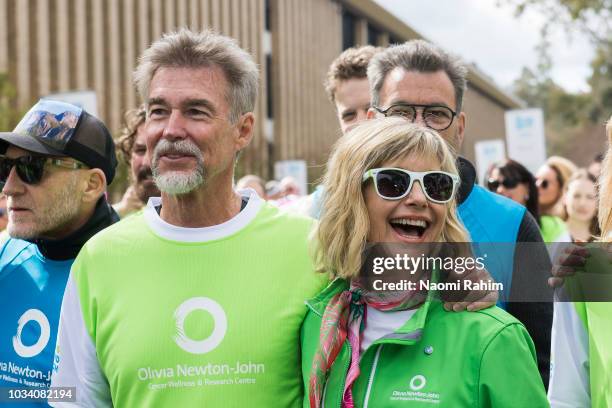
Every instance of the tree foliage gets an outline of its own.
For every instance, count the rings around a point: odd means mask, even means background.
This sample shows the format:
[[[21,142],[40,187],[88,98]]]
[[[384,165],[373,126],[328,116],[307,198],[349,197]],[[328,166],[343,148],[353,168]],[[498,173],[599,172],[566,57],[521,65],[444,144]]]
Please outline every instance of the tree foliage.
[[[576,27],[587,35],[596,44],[606,43],[608,44],[612,43],[612,0],[497,0],[497,4],[509,4],[514,6],[516,15],[521,16],[527,9],[535,9],[545,13],[548,17],[549,24],[553,24],[560,25],[571,31]]]
[[[544,112],[550,153],[572,156],[578,151],[584,151],[584,137],[598,140],[601,132],[601,125],[612,113],[612,0],[498,0],[498,4],[514,4],[516,16],[520,16],[529,9],[535,9],[549,16],[548,21],[541,29],[541,38],[537,48],[538,62],[535,69],[523,68],[520,76],[513,84],[513,92],[530,107],[541,107]],[[569,35],[578,31],[585,32],[595,47],[595,56],[591,63],[592,72],[588,80],[591,90],[585,93],[570,93],[554,82],[551,76],[552,62],[550,51],[549,31],[555,25],[564,28]]]

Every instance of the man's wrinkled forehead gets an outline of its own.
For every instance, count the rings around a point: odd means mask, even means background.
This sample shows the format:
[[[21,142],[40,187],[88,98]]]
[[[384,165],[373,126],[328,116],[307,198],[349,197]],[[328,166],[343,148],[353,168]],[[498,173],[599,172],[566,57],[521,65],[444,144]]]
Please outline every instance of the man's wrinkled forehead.
[[[175,95],[173,91],[180,87],[183,91],[188,90],[194,92],[202,91],[209,92],[220,92],[227,98],[228,84],[226,75],[222,68],[216,65],[195,67],[176,67],[170,66],[157,69],[151,80],[148,92],[145,98],[145,106],[151,105],[151,100],[158,98],[170,98]]]
[[[446,72],[442,70],[430,71],[407,70],[402,67],[396,67],[388,72],[383,81],[382,87],[380,91],[379,100],[386,105],[397,102],[418,104],[447,106],[454,110],[455,106],[455,90],[451,81]]]

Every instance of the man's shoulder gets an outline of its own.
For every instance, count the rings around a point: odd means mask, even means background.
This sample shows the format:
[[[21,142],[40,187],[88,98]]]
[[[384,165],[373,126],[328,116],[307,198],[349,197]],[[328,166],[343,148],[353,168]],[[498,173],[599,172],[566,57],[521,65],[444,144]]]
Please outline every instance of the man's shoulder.
[[[258,216],[260,222],[267,223],[271,223],[280,228],[283,228],[295,230],[309,231],[317,221],[303,214],[280,208],[266,202],[263,205],[260,213]]]
[[[33,257],[36,256],[36,248],[35,244],[20,239],[12,238],[7,235],[1,238],[0,247],[0,279],[5,278],[10,271],[16,269],[10,266],[17,266],[17,267]]]
[[[142,212],[139,212],[117,222],[96,233],[93,237],[88,240],[84,247],[90,249],[124,241],[132,241],[141,238],[146,226]]]
[[[482,340],[483,346],[487,343],[500,332],[510,327],[515,327],[520,330],[525,330],[523,324],[513,316],[499,307],[494,306],[481,310],[472,312],[468,311],[458,312],[448,312],[444,310],[441,304],[437,301],[437,305],[430,314],[437,322],[441,318],[445,323],[440,326],[449,331],[449,335],[458,331],[469,333]]]
[[[486,204],[490,206],[495,207],[496,210],[503,211],[523,212],[525,209],[523,206],[512,200],[499,194],[494,193],[478,185],[474,185],[474,187],[468,199],[471,198],[486,202]]]
[[[35,244],[24,240],[10,237],[7,232],[3,232],[0,236],[0,265],[4,266],[3,265],[7,262],[14,258],[21,253],[28,250],[35,250]]]

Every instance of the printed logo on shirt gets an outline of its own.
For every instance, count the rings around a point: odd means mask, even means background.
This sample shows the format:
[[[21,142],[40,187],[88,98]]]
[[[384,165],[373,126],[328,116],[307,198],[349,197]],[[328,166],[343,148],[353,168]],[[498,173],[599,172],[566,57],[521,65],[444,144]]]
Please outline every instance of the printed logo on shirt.
[[[148,389],[163,392],[181,388],[187,388],[232,385],[242,385],[247,386],[254,385],[265,373],[265,364],[260,362],[236,360],[230,361],[210,361],[202,360],[200,365],[194,365],[189,363],[177,362],[172,366],[159,367],[149,366],[137,368],[137,378],[141,383],[145,383]],[[223,340],[227,330],[227,318],[224,310],[216,301],[205,297],[193,297],[181,303],[174,313],[176,332],[173,339],[180,348],[188,353],[200,355],[210,352],[219,346]],[[213,326],[212,333],[206,338],[202,340],[195,340],[186,333],[185,322],[189,315],[196,311],[203,311],[209,313],[213,319]]]
[[[176,323],[177,334],[174,337],[176,344],[185,351],[192,354],[205,354],[215,349],[222,342],[227,330],[227,320],[226,315],[222,307],[212,299],[203,297],[195,297],[187,300],[180,305],[175,311],[174,316]],[[189,314],[197,310],[201,310],[210,313],[214,320],[214,327],[210,336],[202,340],[194,340],[188,337],[184,328],[185,320]]]
[[[13,338],[13,346],[16,353],[23,358],[29,358],[34,357],[41,353],[47,345],[49,341],[51,332],[50,328],[50,324],[45,314],[41,311],[37,309],[29,309],[19,318],[17,330],[16,334]],[[40,328],[40,334],[38,339],[34,344],[27,346],[23,344],[22,337],[22,333],[25,326],[31,322],[36,322]]]
[[[426,378],[422,375],[416,375],[411,379],[409,384],[410,388],[414,391],[418,391],[422,389],[426,386]]]
[[[432,391],[427,386],[427,378],[421,374],[416,374],[407,382],[407,389],[401,389],[393,390],[389,400],[396,401],[416,402],[436,404],[440,404],[440,393]]]

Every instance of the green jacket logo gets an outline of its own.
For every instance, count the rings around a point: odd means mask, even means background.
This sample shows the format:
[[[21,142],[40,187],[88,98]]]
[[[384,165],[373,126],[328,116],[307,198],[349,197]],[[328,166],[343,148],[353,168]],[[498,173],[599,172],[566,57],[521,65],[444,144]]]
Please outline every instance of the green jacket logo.
[[[415,375],[410,381],[409,385],[412,390],[415,391],[419,391],[425,387],[427,382],[425,377],[422,375]]]
[[[227,330],[227,319],[224,311],[220,305],[212,299],[204,297],[195,297],[184,301],[176,310],[174,314],[176,325],[177,334],[174,336],[174,340],[180,348],[189,353],[194,354],[205,354],[215,349],[222,342]],[[189,338],[184,331],[184,323],[187,316],[195,310],[202,310],[211,314],[214,320],[214,329],[210,336],[206,339],[197,341]]]

